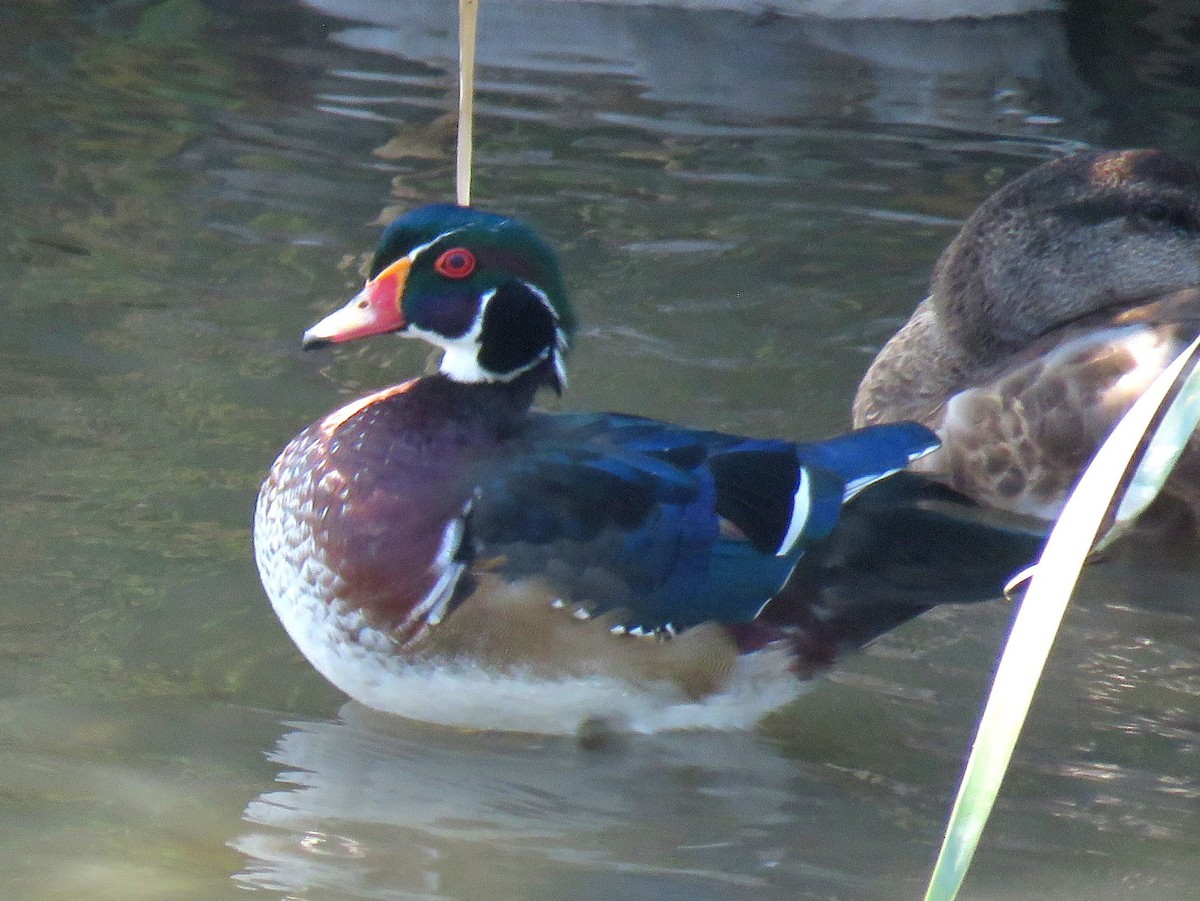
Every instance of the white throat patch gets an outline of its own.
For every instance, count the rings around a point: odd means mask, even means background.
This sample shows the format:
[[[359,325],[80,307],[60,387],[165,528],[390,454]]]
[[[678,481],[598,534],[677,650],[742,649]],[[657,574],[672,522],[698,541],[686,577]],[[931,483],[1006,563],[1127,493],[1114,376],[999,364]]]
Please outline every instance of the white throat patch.
[[[552,356],[557,379],[562,387],[566,387],[566,373],[564,359],[567,342],[567,335],[556,325],[556,347],[545,349],[526,365],[514,370],[498,373],[485,368],[479,362],[483,324],[488,306],[495,296],[496,290],[492,289],[482,296],[478,314],[465,333],[453,339],[411,325],[404,334],[421,338],[444,350],[438,370],[452,380],[461,383],[472,384],[510,381],[531,370]],[[557,315],[547,295],[535,286],[527,282],[521,283],[540,300],[557,323]]]

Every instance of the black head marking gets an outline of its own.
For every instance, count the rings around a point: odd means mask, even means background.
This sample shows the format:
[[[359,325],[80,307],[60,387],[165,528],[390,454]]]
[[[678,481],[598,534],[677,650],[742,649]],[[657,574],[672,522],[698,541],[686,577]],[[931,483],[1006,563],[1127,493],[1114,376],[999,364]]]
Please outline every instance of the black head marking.
[[[498,375],[522,373],[544,361],[554,364],[556,355],[560,353],[560,328],[554,308],[546,297],[524,282],[513,280],[499,286],[485,304],[479,338],[480,350],[477,358],[481,369]]]

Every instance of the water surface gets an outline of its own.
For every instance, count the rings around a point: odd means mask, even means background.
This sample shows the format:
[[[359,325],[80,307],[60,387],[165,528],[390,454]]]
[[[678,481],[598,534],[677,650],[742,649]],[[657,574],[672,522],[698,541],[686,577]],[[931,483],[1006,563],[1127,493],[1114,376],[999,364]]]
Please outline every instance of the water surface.
[[[384,339],[323,356],[300,355],[298,334],[352,292],[381,215],[451,195],[452,4],[428,2],[12,2],[0,12],[0,89],[6,102],[0,266],[0,445],[6,500],[0,531],[0,819],[9,838],[0,866],[12,898],[223,898],[251,888],[277,898],[903,898],[921,892],[1010,609],[1005,604],[935,611],[851,658],[754,733],[660,735],[589,754],[569,740],[463,733],[377,716],[347,703],[301,660],[272,616],[250,562],[249,525],[256,487],[274,454],[299,427],[347,397],[422,369],[425,349]],[[583,330],[571,363],[570,409],[615,409],[759,435],[813,437],[845,428],[852,389],[874,351],[920,299],[932,263],[963,217],[998,184],[1073,146],[1151,144],[1200,157],[1194,33],[1140,3],[983,22],[843,22],[728,9],[514,0],[484,7],[476,203],[526,217],[560,249]],[[1200,576],[1186,551],[1166,549],[1098,567],[1071,611],[965,898],[1191,898],[1200,879]]]

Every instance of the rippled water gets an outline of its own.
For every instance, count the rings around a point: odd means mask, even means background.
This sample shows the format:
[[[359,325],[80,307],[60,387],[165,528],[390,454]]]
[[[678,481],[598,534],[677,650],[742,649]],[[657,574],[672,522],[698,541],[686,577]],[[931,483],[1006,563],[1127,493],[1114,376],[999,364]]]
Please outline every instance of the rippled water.
[[[0,822],[8,839],[0,858],[6,898],[221,898],[250,887],[280,898],[901,898],[920,894],[1010,610],[1003,605],[934,611],[849,660],[755,733],[660,735],[589,753],[570,741],[456,732],[376,716],[346,703],[297,656],[260,593],[248,550],[252,499],[266,466],[286,439],[341,398],[421,369],[425,350],[381,340],[326,358],[300,355],[300,330],[345,298],[385,211],[451,196],[452,4],[448,2],[92,2],[17,0],[0,9],[0,88],[5,104],[0,272],[0,452],[6,489],[0,540]],[[959,222],[992,188],[1054,153],[1079,144],[1153,144],[1200,157],[1195,32],[1147,3],[980,22],[836,21],[733,9],[680,10],[666,5],[484,0],[476,203],[527,217],[560,249],[584,329],[571,365],[570,408],[617,409],[761,435],[817,436],[845,427],[852,388],[874,350],[919,300],[932,262]],[[1072,610],[965,897],[1193,898],[1200,876],[1200,576],[1185,550],[1166,549],[1097,567]]]

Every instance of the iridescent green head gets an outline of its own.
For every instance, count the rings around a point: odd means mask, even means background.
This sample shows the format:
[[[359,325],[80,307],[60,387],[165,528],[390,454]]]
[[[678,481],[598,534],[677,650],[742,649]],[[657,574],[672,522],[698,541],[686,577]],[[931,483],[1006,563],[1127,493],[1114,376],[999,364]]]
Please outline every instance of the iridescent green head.
[[[527,225],[517,220],[466,207],[439,204],[419,208],[395,220],[383,231],[365,287],[345,306],[305,332],[304,347],[311,348],[387,332],[422,338],[444,350],[440,370],[453,380],[470,383],[510,381],[529,372],[545,373],[549,383],[560,392],[566,383],[564,356],[576,326],[554,252]]]

